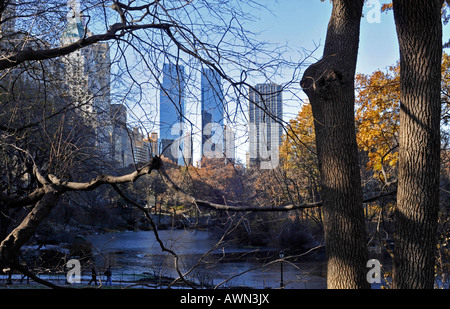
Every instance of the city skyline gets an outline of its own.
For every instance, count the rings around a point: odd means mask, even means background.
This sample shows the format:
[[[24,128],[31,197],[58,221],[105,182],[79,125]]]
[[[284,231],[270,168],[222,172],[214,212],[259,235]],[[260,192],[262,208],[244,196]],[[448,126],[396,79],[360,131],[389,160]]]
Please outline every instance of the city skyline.
[[[193,136],[192,123],[188,126],[187,115],[182,113],[186,110],[184,92],[185,82],[180,80],[180,76],[184,76],[184,67],[164,63],[163,68],[163,78],[160,90],[160,121],[159,128],[160,134],[159,138],[160,150],[163,156],[180,165],[193,164],[200,166],[200,161],[194,162],[193,157]],[[265,166],[269,163],[277,165],[279,147],[283,130],[280,124],[283,120],[283,109],[282,86],[270,82],[257,84],[254,88],[249,86],[249,119],[248,125],[249,147],[246,151],[252,160],[246,160],[245,165],[249,166],[256,166],[257,162]],[[218,73],[210,69],[201,69],[201,111],[200,158],[224,158],[235,161],[235,135],[231,126],[224,124],[224,100],[221,79]],[[189,142],[188,153],[183,147]],[[173,156],[174,149],[179,157]]]
[[[301,1],[290,3],[281,2],[270,5],[270,10],[263,9],[255,11],[255,20],[250,20],[245,24],[249,30],[258,34],[258,38],[275,46],[286,47],[284,58],[291,61],[296,61],[299,65],[296,69],[299,75],[309,63],[321,55],[332,6],[331,2],[313,2],[306,4]],[[370,22],[364,17],[361,24],[361,32],[365,34],[361,36],[360,54],[358,58],[357,73],[369,74],[378,69],[385,70],[388,66],[393,65],[398,58],[398,47],[392,11],[380,14],[381,22]],[[302,105],[307,103],[306,96],[297,83],[294,87],[284,92],[283,113],[283,123],[288,123],[290,119],[295,119]],[[245,164],[246,156],[249,147],[248,126],[243,118],[248,116],[241,115],[238,121],[232,124],[236,133],[236,157]],[[201,108],[193,106],[192,122],[196,131],[196,144],[201,144]],[[284,85],[290,81],[293,76],[290,69],[282,71],[282,75],[274,77],[274,82]],[[194,152],[194,162],[201,159],[201,146],[196,146]],[[365,4],[364,11],[366,16],[373,7]],[[150,131],[159,129],[146,124],[141,124]],[[303,27],[309,31],[297,31],[294,24]],[[201,77],[194,76],[196,72],[189,72],[194,80]],[[191,105],[200,104],[197,102],[186,102]],[[192,93],[199,87],[193,86]],[[158,104],[156,98],[152,104]],[[252,84],[266,81],[257,81]],[[231,102],[227,96],[227,102]],[[141,119],[137,117],[137,123]],[[159,93],[154,95],[159,97]],[[248,108],[244,106],[244,111]],[[197,116],[199,120],[195,121]]]
[[[72,36],[70,41],[66,41],[65,43],[71,42],[84,36],[88,31],[87,35],[92,35],[89,30],[85,27],[82,14],[80,14],[80,1],[76,0],[70,0],[67,5],[72,8],[72,9],[75,14],[69,12],[67,16],[68,21],[66,30],[63,34],[68,40],[70,36]],[[262,19],[268,18],[273,21],[273,20],[282,21],[281,23],[277,23],[274,29],[265,29],[262,33],[265,37],[270,38],[271,41],[278,42],[280,38],[279,36],[274,34],[278,33],[277,29],[284,26],[287,21],[286,19],[280,20],[280,16],[284,14],[290,14],[294,11],[302,15],[303,16],[306,10],[299,10],[302,6],[298,3],[295,4],[295,9],[289,7],[288,10],[286,4],[281,3],[274,5],[274,9],[277,13],[270,16],[266,15],[264,10],[261,11],[262,15],[258,16]],[[368,38],[375,38],[375,29],[384,29],[389,27],[393,28],[389,32],[395,34],[395,30],[392,26],[392,14],[383,14],[381,17],[381,23],[369,23],[365,18],[362,24],[362,30],[367,29],[372,35],[363,37],[361,49],[362,50],[369,45]],[[249,128],[248,126],[245,130],[246,132],[241,134],[239,142],[236,140],[237,149],[238,156],[242,162],[245,162],[245,154],[251,146],[249,145],[250,137],[248,134]],[[329,16],[330,4],[326,3],[314,3],[316,4],[311,4],[312,10],[318,13],[316,17],[327,21]],[[295,113],[298,109],[298,103],[291,103],[287,95],[285,105],[283,109],[285,121],[295,116]],[[108,107],[99,108],[99,102],[97,98],[102,95],[96,95],[92,97],[98,102],[94,104],[89,104],[82,107],[89,111],[93,110],[95,105],[97,110],[109,111]],[[313,42],[305,33],[301,33],[301,41],[304,41],[307,46],[310,46],[310,50],[315,49],[309,45]],[[358,62],[363,63],[358,66],[367,71],[367,68],[376,68],[365,60]],[[316,36],[321,37],[320,33],[326,31],[326,24],[325,21],[322,28],[318,27],[314,32]],[[293,43],[293,39],[290,32],[285,32],[286,39]],[[150,129],[147,132],[147,126],[139,124],[139,125],[144,131],[149,133],[155,130],[155,128]],[[107,94],[111,91],[105,87],[96,86],[98,90],[105,89],[102,93]],[[136,114],[130,107],[129,120]],[[392,49],[398,48],[394,39],[392,42],[393,47],[388,48]],[[202,138],[200,152],[203,153],[203,136]],[[317,44],[318,48],[317,52],[320,53],[321,44]],[[295,39],[294,46],[298,45],[299,39]],[[257,27],[261,27],[261,25],[257,23],[251,25]],[[180,113],[189,117],[186,113],[186,107],[185,110]],[[395,59],[396,53],[389,54]],[[369,6],[364,9],[367,11],[371,9]],[[84,50],[83,49],[77,52],[83,54]],[[104,50],[107,50],[107,44],[104,45]],[[242,123],[238,125],[246,126],[246,123]],[[76,91],[73,91],[74,97],[76,97]],[[70,58],[74,53],[66,56]],[[181,108],[187,104],[180,104]],[[93,66],[93,71],[98,70]],[[203,124],[199,127],[203,130]],[[91,55],[90,58],[97,58]],[[82,91],[81,95],[86,95]],[[299,105],[303,104],[300,100]],[[299,96],[303,95],[301,91]],[[108,63],[106,59],[104,63]],[[100,114],[105,115],[105,112]],[[221,123],[222,127],[225,124]],[[191,141],[191,149],[192,145],[193,142]],[[159,122],[155,120],[154,123]],[[307,17],[311,19],[311,16]],[[96,45],[100,47],[100,44]],[[379,57],[381,60],[383,57]],[[107,84],[103,83],[101,84],[105,85]],[[290,111],[294,109],[294,112]],[[103,137],[101,140],[105,140]],[[194,155],[190,156],[194,158]],[[195,133],[191,132],[192,135]],[[294,104],[294,108],[292,108]],[[191,140],[193,140],[192,136]]]

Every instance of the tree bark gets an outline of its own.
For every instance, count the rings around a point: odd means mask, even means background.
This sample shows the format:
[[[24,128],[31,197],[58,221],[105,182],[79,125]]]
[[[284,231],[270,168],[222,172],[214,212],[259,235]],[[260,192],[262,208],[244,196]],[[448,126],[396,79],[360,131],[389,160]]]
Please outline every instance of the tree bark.
[[[437,224],[439,207],[440,124],[441,103],[440,95],[442,45],[442,31],[441,14],[442,0],[412,0],[410,1],[394,1],[393,6],[400,50],[400,66],[401,100],[399,145],[399,171],[397,201],[393,284],[393,288],[433,288]]]
[[[323,57],[320,61],[312,65],[305,71],[301,84],[311,103],[314,119],[317,150],[321,180],[321,192],[323,204],[325,241],[327,256],[327,282],[328,288],[370,288],[366,278],[368,254],[367,250],[358,151],[356,139],[354,112],[355,97],[354,90],[354,82],[359,44],[360,26],[362,16],[363,0],[334,0],[332,14],[328,27]]]

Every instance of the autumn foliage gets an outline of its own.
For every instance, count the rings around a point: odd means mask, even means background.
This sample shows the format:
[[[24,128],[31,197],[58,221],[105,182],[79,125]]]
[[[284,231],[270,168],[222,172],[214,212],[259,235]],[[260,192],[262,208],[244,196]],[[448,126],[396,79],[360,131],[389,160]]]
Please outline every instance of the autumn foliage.
[[[355,122],[358,145],[365,177],[369,177],[382,185],[395,181],[397,176],[398,154],[398,141],[400,106],[400,67],[398,63],[383,70],[378,70],[370,74],[357,74],[355,80],[356,97]],[[280,149],[281,167],[289,182],[293,196],[301,196],[296,201],[313,201],[320,199],[318,181],[319,177],[315,145],[314,122],[310,104],[304,104],[298,113],[297,117],[290,121],[287,133],[283,137],[283,142]],[[441,128],[442,154],[442,169],[446,171],[450,170],[450,155],[447,150],[449,142],[448,133],[446,129],[450,120],[450,56],[444,53],[442,61],[442,79],[441,92],[442,112],[441,116],[442,124]]]
[[[283,136],[283,142],[280,148],[280,156],[282,169],[285,171],[286,176],[290,181],[292,195],[296,197],[296,201],[300,203],[305,202],[314,202],[320,199],[318,194],[319,178],[318,163],[316,153],[314,127],[314,120],[310,104],[305,104],[299,112],[296,118],[290,121],[287,134]]]
[[[398,158],[398,154],[397,150],[398,144],[399,110],[400,104],[400,79],[399,74],[400,70],[399,65],[388,67],[387,72],[377,71],[369,75],[358,74],[356,77],[357,99],[356,121],[357,131],[357,139],[360,150],[366,153],[368,157],[366,167],[377,173],[383,172],[388,173],[392,173],[397,164]],[[388,177],[385,173],[379,177]]]
[[[357,108],[355,116],[356,120],[357,138],[360,150],[367,154],[367,160],[366,167],[380,177],[382,181],[390,181],[384,177],[391,177],[395,174],[395,170],[398,160],[398,139],[400,104],[400,70],[399,63],[388,68],[386,72],[379,70],[369,75],[358,74],[356,77],[356,85],[357,93],[356,104]],[[450,56],[444,53],[443,55],[441,69],[442,74],[441,91],[441,97],[442,109],[441,118],[442,122],[441,131],[443,150],[447,142],[447,138],[446,125],[448,124],[450,103]]]

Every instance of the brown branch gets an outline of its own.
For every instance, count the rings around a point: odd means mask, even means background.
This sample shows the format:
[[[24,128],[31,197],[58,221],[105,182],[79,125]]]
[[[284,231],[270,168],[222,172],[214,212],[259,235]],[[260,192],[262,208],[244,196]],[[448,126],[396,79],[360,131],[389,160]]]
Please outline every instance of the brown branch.
[[[114,2],[113,6],[116,6],[127,11],[138,11],[149,10],[150,7],[155,5],[160,1],[158,0],[150,3],[139,6],[135,6],[135,7],[121,3],[117,1]]]
[[[134,182],[140,177],[144,175],[150,174],[153,169],[158,169],[161,164],[161,159],[158,157],[154,157],[150,163],[130,174],[119,176],[101,175],[88,182],[66,182],[53,175],[48,175],[47,178],[42,175],[33,161],[33,172],[38,181],[44,186],[42,187],[36,188],[33,192],[26,196],[22,197],[12,197],[0,191],[0,201],[5,206],[11,208],[15,208],[27,206],[35,204],[42,199],[46,192],[44,187],[48,185],[53,185],[58,194],[61,194],[68,191],[91,191],[105,184],[117,184],[121,183]]]
[[[386,193],[380,194],[376,196],[371,198],[367,198],[363,200],[363,203],[368,203],[373,202],[381,198],[382,198],[394,195],[397,193],[397,189],[395,189],[391,191]]]
[[[64,181],[53,175],[49,175],[48,177],[51,183],[62,188],[66,191],[90,191],[95,189],[102,185],[107,184],[117,184],[131,182],[135,182],[139,178],[144,175],[150,174],[152,170],[159,169],[162,163],[160,157],[155,156],[150,163],[139,169],[129,174],[120,176],[104,175],[100,175],[92,180],[88,182],[70,182]]]
[[[84,191],[93,190],[103,184],[114,184],[134,181],[143,175],[149,174],[154,169],[158,169],[161,165],[161,159],[155,156],[152,161],[141,169],[127,175],[115,177],[116,176],[100,176],[89,182],[84,183],[66,182],[59,179],[55,176],[49,175],[47,179],[40,174],[38,168],[34,164],[34,172],[43,186],[41,191],[36,192],[33,200],[31,195],[23,200],[30,201],[38,200],[35,205],[22,222],[4,239],[0,243],[0,266],[11,264],[14,260],[23,244],[27,242],[35,232],[40,223],[45,219],[53,208],[57,203],[61,195],[68,191]],[[5,196],[0,196],[1,199]],[[9,200],[10,204],[13,201]]]

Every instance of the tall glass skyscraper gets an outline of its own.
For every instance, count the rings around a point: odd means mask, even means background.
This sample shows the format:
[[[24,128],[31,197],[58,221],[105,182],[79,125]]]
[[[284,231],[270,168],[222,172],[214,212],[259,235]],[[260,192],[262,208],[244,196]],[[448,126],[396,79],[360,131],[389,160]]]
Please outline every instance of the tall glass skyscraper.
[[[163,79],[160,90],[160,107],[159,111],[160,123],[160,137],[161,149],[160,153],[177,164],[183,165],[191,163],[192,157],[192,147],[191,142],[190,127],[186,126],[185,117],[186,117],[185,98],[185,90],[186,78],[183,66],[179,65],[165,63],[163,66]]]
[[[202,69],[201,82],[201,104],[202,126],[202,140],[201,155],[210,158],[222,158],[224,151],[224,125],[223,121],[224,115],[224,95],[220,76],[215,70],[205,68]]]
[[[254,87],[249,89],[249,140],[250,144],[249,157],[249,167],[258,166],[262,168],[272,168],[278,164],[279,144],[280,146],[283,129],[279,121],[281,121],[283,116],[282,103],[282,86],[275,84],[269,83],[267,84],[259,84]]]

